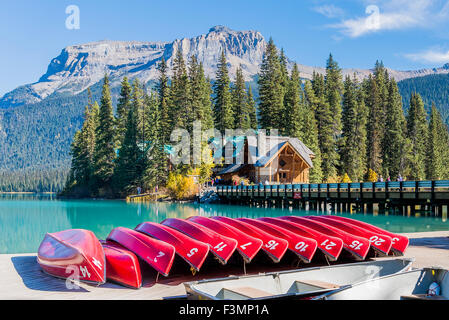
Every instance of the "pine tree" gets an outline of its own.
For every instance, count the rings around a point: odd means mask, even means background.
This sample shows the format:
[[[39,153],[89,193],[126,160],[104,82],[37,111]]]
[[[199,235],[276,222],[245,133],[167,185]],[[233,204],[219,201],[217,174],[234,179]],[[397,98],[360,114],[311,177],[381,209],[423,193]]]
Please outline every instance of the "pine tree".
[[[281,129],[283,124],[284,116],[284,89],[283,87],[284,79],[282,79],[281,65],[276,46],[270,37],[263,59],[260,69],[258,81],[259,87],[259,106],[260,126],[265,129]]]
[[[335,115],[332,110],[329,103],[326,98],[325,93],[325,86],[324,77],[318,74],[314,74],[312,85],[314,89],[315,103],[314,101],[315,114],[317,122],[319,146],[321,154],[321,158],[322,162],[321,166],[323,174],[323,181],[334,180],[337,176],[337,169],[339,158],[335,136],[335,123],[334,119]]]
[[[256,130],[258,127],[257,113],[255,101],[253,97],[252,89],[249,85],[247,92],[246,105],[250,119],[250,128]]]
[[[343,106],[342,119],[342,140],[340,153],[341,161],[341,171],[349,176],[352,181],[362,181],[366,168],[365,156],[366,154],[366,133],[367,111],[363,99],[363,93],[359,89],[356,79],[351,80],[349,76],[346,76],[344,84]]]
[[[236,72],[236,79],[235,83],[231,87],[231,91],[232,107],[235,120],[234,127],[236,128],[247,129],[251,128],[251,120],[250,115],[248,111],[247,100],[247,95],[245,85],[245,81],[241,67],[240,65]]]
[[[342,105],[341,107],[343,89],[342,76],[341,70],[338,65],[338,64],[333,58],[332,54],[330,54],[326,64],[325,85],[325,94],[327,103],[329,104],[330,110],[333,114],[333,126],[332,126],[335,145],[337,149],[341,146],[339,141],[341,133],[342,127],[341,121],[342,109]],[[335,161],[335,165],[338,166],[338,152]]]
[[[425,160],[427,156],[428,128],[425,109],[424,108],[424,104],[419,94],[413,93],[410,98],[410,105],[407,117],[407,137],[409,138],[411,145],[411,154],[409,160],[408,166],[409,180],[421,180],[425,179]]]
[[[427,151],[426,172],[427,179],[432,180],[446,179],[449,178],[449,135],[447,126],[445,125],[439,112],[436,108],[434,104],[432,104],[429,126],[428,135]]]
[[[234,115],[232,109],[232,101],[230,91],[230,82],[228,74],[227,64],[225,55],[223,50],[217,67],[216,80],[214,84],[214,105],[215,127],[222,132],[226,129],[234,129]]]
[[[139,103],[139,98],[140,100],[138,89],[135,82],[133,86],[132,99],[131,105],[129,109],[126,124],[126,130],[124,139],[118,155],[114,172],[114,186],[117,193],[123,195],[127,193],[137,186],[136,183],[139,176],[138,159],[141,153],[137,144],[138,134],[138,120],[137,122]]]
[[[105,188],[104,192],[108,193],[109,183],[114,171],[114,161],[116,156],[114,147],[116,139],[112,103],[110,92],[108,77],[105,75],[103,84],[101,101],[100,105],[98,125],[96,133],[96,141],[94,157],[94,175],[96,180],[94,186],[96,194],[99,189]]]
[[[172,83],[170,93],[171,91],[171,110],[172,128],[184,128],[188,129],[188,125],[192,123],[192,118],[193,114],[191,105],[190,104],[190,85],[185,62],[181,50],[178,50],[175,57],[174,62]]]
[[[382,144],[383,166],[385,176],[389,176],[395,180],[404,168],[405,155],[406,133],[406,123],[403,111],[401,97],[396,83],[394,79],[391,79],[388,86],[388,99],[385,112],[384,138]]]
[[[367,127],[367,166],[379,174],[382,170],[382,153],[383,131],[385,124],[383,120],[383,104],[376,79],[370,75],[364,84],[365,90],[365,103],[369,111]]]
[[[301,99],[300,94],[301,91],[299,70],[297,64],[295,64],[288,80],[285,97],[284,99],[285,107],[284,119],[283,121],[284,125],[281,129],[281,134],[288,136],[297,136],[297,133],[301,134],[305,129],[303,126],[304,107],[303,103],[305,102]]]
[[[192,107],[193,114],[192,121],[200,120],[203,129],[213,128],[213,118],[211,106],[211,97],[210,99],[211,91],[210,82],[205,76],[202,64],[199,64],[195,56],[191,56],[189,63],[189,79],[191,88],[190,95],[190,103]]]
[[[158,65],[158,70],[159,74],[158,81],[156,85],[156,91],[157,89],[159,103],[158,110],[160,110],[160,122],[161,138],[164,144],[169,141],[169,140],[173,125],[172,126],[172,121],[170,109],[171,102],[170,101],[170,88],[168,74],[168,67],[163,56],[161,61]]]
[[[131,96],[132,90],[127,77],[125,76],[122,81],[121,86],[120,96],[118,100],[116,116],[117,136],[118,142],[117,140],[117,145],[119,148],[124,138],[125,133],[126,129],[126,122],[130,105]]]

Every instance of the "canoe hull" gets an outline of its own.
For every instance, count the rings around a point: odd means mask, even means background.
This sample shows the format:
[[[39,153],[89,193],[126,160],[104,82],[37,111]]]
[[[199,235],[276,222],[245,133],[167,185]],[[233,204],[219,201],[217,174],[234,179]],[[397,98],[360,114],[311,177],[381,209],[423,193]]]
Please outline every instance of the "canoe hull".
[[[270,234],[258,228],[241,221],[234,219],[226,217],[220,216],[213,216],[212,219],[220,221],[226,224],[236,228],[243,232],[248,234],[256,238],[261,239],[263,243],[262,249],[275,263],[280,262],[285,253],[288,249],[288,241],[282,238],[277,237]]]
[[[106,276],[105,257],[103,249],[99,241],[94,234],[90,231],[82,229],[70,229],[64,231],[46,234],[38,250],[37,261],[41,267],[46,273],[59,278],[96,284],[104,284],[106,280]]]
[[[330,261],[336,261],[340,255],[343,248],[343,241],[339,238],[329,236],[309,228],[300,225],[290,221],[286,221],[281,219],[275,218],[265,217],[263,218],[258,218],[258,220],[264,221],[272,224],[277,225],[293,232],[316,240],[318,247],[323,253]]]
[[[195,223],[186,220],[175,218],[168,218],[160,223],[164,225],[172,228],[187,235],[192,238],[205,243],[209,245],[210,250],[219,260],[222,264],[226,264],[236,249],[237,245],[237,240],[224,236],[220,234]]]
[[[371,231],[367,229],[363,228],[341,221],[335,220],[331,218],[327,218],[330,216],[310,216],[306,218],[308,218],[319,221],[332,226],[336,228],[355,235],[365,238],[369,240],[373,249],[381,256],[388,256],[392,246],[392,238],[389,236]]]
[[[246,263],[250,263],[251,261],[261,248],[263,244],[262,240],[251,236],[243,232],[238,229],[224,223],[220,221],[211,219],[206,217],[198,216],[193,216],[188,218],[188,220],[201,225],[225,236],[235,239],[238,243],[237,250],[242,256]]]
[[[392,238],[392,244],[391,251],[393,251],[395,255],[404,255],[405,252],[409,244],[409,240],[406,236],[393,233],[383,229],[361,221],[349,218],[337,216],[329,216],[330,218],[348,223],[364,228],[373,232],[382,234],[388,236]]]
[[[139,261],[135,254],[118,244],[111,241],[100,241],[104,249],[106,260],[106,276],[108,280],[130,288],[139,289],[142,285],[142,279]]]
[[[294,222],[316,230],[318,231],[341,239],[344,243],[343,248],[353,256],[357,260],[364,260],[369,252],[370,247],[370,243],[367,239],[350,234],[339,229],[333,227],[314,220],[303,217],[291,216],[286,217],[280,217],[282,219]]]
[[[199,271],[205,260],[209,252],[209,246],[205,243],[194,239],[174,229],[161,224],[150,222],[145,222],[138,225],[135,230],[157,239],[168,243],[174,246],[177,254],[189,264],[193,268],[197,271]]]
[[[287,240],[289,245],[289,249],[299,257],[302,261],[306,263],[310,263],[316,251],[317,247],[317,241],[314,239],[299,235],[290,231],[289,230],[260,220],[256,220],[247,218],[240,218],[239,221],[245,222],[261,229],[273,235],[283,239]]]
[[[164,276],[168,276],[168,275],[173,263],[175,255],[175,248],[169,244],[150,237],[134,230],[122,227],[119,227],[112,230],[106,239],[108,240],[116,242],[134,253],[153,268]]]

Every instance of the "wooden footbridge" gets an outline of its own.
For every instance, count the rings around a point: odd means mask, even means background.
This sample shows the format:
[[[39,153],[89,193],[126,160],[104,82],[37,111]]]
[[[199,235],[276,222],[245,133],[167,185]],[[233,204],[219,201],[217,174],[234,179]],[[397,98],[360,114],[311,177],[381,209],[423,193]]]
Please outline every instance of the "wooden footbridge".
[[[397,211],[404,214],[413,214],[417,211],[429,212],[433,215],[447,215],[449,200],[449,180],[439,180],[437,181],[420,181],[345,183],[299,184],[252,185],[246,186],[217,186],[217,193],[224,202],[233,203],[273,206],[290,206],[312,210],[317,210],[339,212],[351,212],[355,209],[364,212],[373,212],[374,208],[381,213],[387,209]]]

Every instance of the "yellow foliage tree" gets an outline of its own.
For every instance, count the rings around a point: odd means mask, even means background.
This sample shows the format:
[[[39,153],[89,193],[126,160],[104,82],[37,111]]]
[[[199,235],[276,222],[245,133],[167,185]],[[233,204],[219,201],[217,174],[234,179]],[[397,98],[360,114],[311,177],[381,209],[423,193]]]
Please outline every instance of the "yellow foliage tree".
[[[178,200],[192,197],[195,193],[195,185],[194,180],[192,176],[186,176],[172,171],[169,175],[166,187],[172,197]]]
[[[377,173],[375,171],[370,168],[368,172],[368,181],[371,182],[377,182],[378,178]]]
[[[347,173],[345,173],[342,178],[341,181],[343,183],[350,183],[352,182],[350,178]]]

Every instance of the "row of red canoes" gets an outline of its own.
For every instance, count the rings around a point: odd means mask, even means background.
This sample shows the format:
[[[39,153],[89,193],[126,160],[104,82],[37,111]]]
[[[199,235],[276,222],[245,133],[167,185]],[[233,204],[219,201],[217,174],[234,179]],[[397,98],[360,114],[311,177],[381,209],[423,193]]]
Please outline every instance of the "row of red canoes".
[[[226,264],[234,253],[238,253],[246,263],[251,262],[258,253],[262,252],[275,262],[281,261],[287,251],[292,251],[302,262],[309,263],[316,254],[324,255],[327,260],[336,261],[344,250],[356,260],[364,260],[371,251],[379,256],[396,255],[403,255],[409,243],[408,238],[354,219],[330,216],[288,216],[276,218],[266,217],[256,219],[242,218],[237,219],[220,216],[207,217],[193,216],[187,219],[169,218],[160,223],[146,222],[140,224],[134,229],[119,227],[112,230],[105,241],[99,241],[91,231],[80,229],[72,229],[46,235],[38,250],[38,262],[44,271],[59,278],[69,278],[102,285],[107,279],[134,288],[141,288],[142,280],[139,259],[149,265],[162,275],[168,276],[176,254],[186,261],[194,270],[199,271],[209,254],[215,256],[222,264]]]

